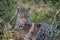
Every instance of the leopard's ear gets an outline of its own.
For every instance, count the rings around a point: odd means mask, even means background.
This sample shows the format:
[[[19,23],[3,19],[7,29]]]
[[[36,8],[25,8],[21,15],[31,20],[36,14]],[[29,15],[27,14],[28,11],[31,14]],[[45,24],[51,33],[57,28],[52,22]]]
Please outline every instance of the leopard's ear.
[[[21,11],[20,10],[20,8],[17,8],[17,12]]]
[[[27,9],[30,10],[30,7]]]

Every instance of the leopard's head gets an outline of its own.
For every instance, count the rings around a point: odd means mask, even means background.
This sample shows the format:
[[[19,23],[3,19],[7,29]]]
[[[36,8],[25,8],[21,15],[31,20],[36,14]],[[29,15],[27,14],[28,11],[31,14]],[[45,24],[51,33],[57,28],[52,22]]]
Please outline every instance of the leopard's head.
[[[29,16],[30,18],[30,8],[26,9],[27,8],[17,8],[17,16],[18,16],[16,21],[17,21],[16,25],[17,23],[18,27],[23,28],[25,24],[26,25],[29,25],[30,27],[31,23]]]

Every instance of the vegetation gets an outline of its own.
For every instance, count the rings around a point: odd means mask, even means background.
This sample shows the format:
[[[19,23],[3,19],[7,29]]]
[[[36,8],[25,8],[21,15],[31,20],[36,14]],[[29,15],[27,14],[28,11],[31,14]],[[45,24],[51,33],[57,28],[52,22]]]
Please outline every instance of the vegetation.
[[[32,22],[37,23],[45,23],[45,22],[52,25],[57,26],[59,26],[57,28],[59,31],[56,33],[54,33],[55,37],[53,36],[54,35],[50,36],[52,40],[52,38],[58,38],[53,40],[60,40],[59,38],[60,36],[59,32],[60,32],[60,0],[0,0],[0,40],[8,40],[10,36],[9,37],[9,32],[13,32],[14,31],[13,28],[14,28],[17,15],[16,16],[17,12],[16,11],[17,7],[24,8],[22,7],[26,8],[30,7],[31,9],[30,14],[30,18]],[[7,29],[6,27],[7,24]],[[57,15],[58,15],[58,16],[57,17]],[[32,17],[33,17],[33,18],[32,19]]]

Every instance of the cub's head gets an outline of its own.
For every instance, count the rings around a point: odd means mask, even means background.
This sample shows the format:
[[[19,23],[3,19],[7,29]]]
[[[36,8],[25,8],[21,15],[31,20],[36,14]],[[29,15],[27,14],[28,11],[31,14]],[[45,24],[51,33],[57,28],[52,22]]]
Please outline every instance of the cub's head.
[[[16,23],[18,27],[23,28],[25,24],[26,25],[29,25],[30,27],[31,23],[29,16],[30,18],[30,8],[27,9],[23,8],[17,8],[17,16],[18,16],[16,21],[18,21]]]

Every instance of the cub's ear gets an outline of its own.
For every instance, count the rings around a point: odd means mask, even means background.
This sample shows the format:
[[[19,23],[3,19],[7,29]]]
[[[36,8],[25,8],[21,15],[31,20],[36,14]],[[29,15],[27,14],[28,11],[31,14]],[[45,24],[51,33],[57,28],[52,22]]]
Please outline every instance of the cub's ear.
[[[17,12],[19,12],[20,8],[17,8]]]
[[[30,7],[27,9],[30,10]]]

